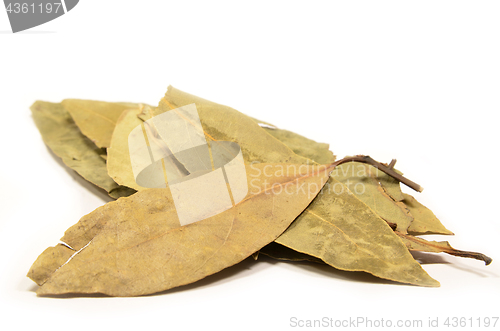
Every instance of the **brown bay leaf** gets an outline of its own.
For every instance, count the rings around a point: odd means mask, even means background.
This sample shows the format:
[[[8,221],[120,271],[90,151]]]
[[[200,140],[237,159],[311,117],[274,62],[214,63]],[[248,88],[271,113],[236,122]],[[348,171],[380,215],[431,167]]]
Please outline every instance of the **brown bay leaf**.
[[[471,258],[484,261],[487,266],[492,262],[491,258],[481,253],[472,252],[459,250],[454,249],[447,241],[443,241],[439,242],[435,241],[428,241],[424,239],[410,235],[396,232],[397,234],[408,248],[409,250],[416,251],[426,252],[439,253],[443,252],[452,255],[462,257]]]
[[[121,187],[109,177],[106,167],[106,162],[102,157],[106,152],[102,149],[97,147],[95,144],[82,134],[70,115],[61,104],[40,101],[36,101],[30,108],[36,125],[38,128],[46,145],[69,167],[74,170],[84,178],[99,187],[107,191],[110,196],[116,198],[131,195],[134,191],[127,188]]]
[[[87,215],[67,231],[61,240],[79,252],[68,261],[58,266],[64,259],[57,257],[55,262],[51,260],[51,250],[46,250],[35,262],[27,276],[39,275],[35,278],[41,283],[37,295],[54,295],[68,293],[101,293],[114,296],[134,296],[154,293],[193,282],[235,264],[250,256],[262,247],[276,239],[307,206],[324,184],[329,175],[326,167],[303,166],[300,173],[270,178],[264,175],[264,167],[271,166],[271,171],[280,165],[259,164],[254,166],[261,171],[248,177],[259,178],[259,190],[252,190],[248,196],[234,207],[214,216],[184,226],[180,226],[169,189],[148,189],[107,204]],[[40,265],[52,267],[53,271],[48,273],[46,267],[39,271]],[[309,189],[303,190],[299,189],[305,185]],[[279,191],[269,188],[284,188]]]
[[[55,246],[47,248],[37,259],[34,263],[30,269],[27,276],[39,285],[42,285],[52,274],[55,270],[68,261],[71,257],[76,251],[63,244],[59,244]]]
[[[140,104],[135,103],[117,102],[107,102],[90,100],[72,99],[64,99],[61,105],[68,111],[83,135],[85,135],[99,147],[107,149],[110,145],[112,134],[117,121],[124,110],[132,108],[138,108],[145,107]]]

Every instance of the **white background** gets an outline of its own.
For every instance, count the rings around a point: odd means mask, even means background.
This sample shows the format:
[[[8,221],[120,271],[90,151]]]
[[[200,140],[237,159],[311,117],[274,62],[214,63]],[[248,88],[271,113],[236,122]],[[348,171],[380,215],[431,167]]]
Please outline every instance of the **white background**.
[[[428,318],[464,317],[469,318],[500,316],[498,305],[500,267],[498,193],[499,184],[498,121],[497,114],[500,109],[500,3],[496,1],[256,1],[248,2],[138,1],[85,0],[61,18],[22,33],[11,34],[6,12],[0,9],[0,103],[1,108],[0,217],[0,323],[26,329],[91,330],[105,328],[116,330],[153,329],[290,330],[290,317],[305,319],[368,317],[374,320],[422,319],[427,326]],[[82,98],[111,101],[127,101],[157,104],[169,84],[182,90],[233,107],[245,113],[322,142],[329,142],[337,156],[367,154],[385,163],[397,157],[397,168],[426,189],[418,197],[457,235],[447,238],[455,248],[484,252],[495,260],[488,268],[478,261],[438,254],[425,259],[424,269],[441,283],[441,288],[425,288],[389,283],[364,274],[337,271],[327,266],[277,262],[264,258],[256,262],[248,260],[197,283],[158,295],[135,298],[82,298],[60,299],[35,297],[36,284],[24,276],[37,256],[47,247],[56,244],[65,231],[82,217],[110,199],[66,168],[44,145],[28,108],[37,99],[57,102],[65,98]]]

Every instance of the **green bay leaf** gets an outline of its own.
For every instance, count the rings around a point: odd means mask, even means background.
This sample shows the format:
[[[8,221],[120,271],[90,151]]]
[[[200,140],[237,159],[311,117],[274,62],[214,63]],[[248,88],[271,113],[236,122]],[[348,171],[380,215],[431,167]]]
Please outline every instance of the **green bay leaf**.
[[[404,194],[404,198],[403,202],[407,207],[414,218],[413,222],[411,224],[408,229],[408,233],[413,235],[424,234],[432,234],[453,235],[453,232],[445,228],[440,221],[434,214],[432,211],[420,203],[412,196],[408,194]]]
[[[54,103],[41,101],[37,101],[30,108],[36,125],[38,128],[46,145],[70,168],[74,170],[84,178],[90,182],[107,191],[110,196],[117,198],[130,195],[135,191],[120,186],[109,177],[106,167],[106,162],[102,157],[106,152],[102,149],[97,147],[92,141],[82,134],[70,115],[60,103]]]
[[[378,176],[382,172],[370,165],[357,162],[348,162],[336,167],[332,174],[333,177],[348,187],[349,190],[368,206],[378,215],[383,219],[390,223],[396,224],[398,231],[405,233],[413,220],[411,213],[402,202],[396,201],[388,195],[380,184]]]

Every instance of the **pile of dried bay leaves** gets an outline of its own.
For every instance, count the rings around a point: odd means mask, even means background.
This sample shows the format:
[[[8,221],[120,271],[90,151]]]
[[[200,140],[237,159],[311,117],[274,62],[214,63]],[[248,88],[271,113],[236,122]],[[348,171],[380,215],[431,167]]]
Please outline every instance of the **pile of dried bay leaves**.
[[[403,177],[393,166],[376,162],[368,157],[358,156],[336,161],[327,144],[319,143],[241,113],[229,107],[214,103],[170,87],[157,107],[132,103],[115,103],[70,99],[57,103],[37,101],[31,107],[33,118],[46,144],[64,163],[90,182],[105,190],[115,199],[85,216],[65,232],[60,244],[46,249],[32,265],[27,275],[39,285],[37,295],[100,293],[112,296],[136,296],[154,293],[194,282],[252,256],[257,259],[259,253],[283,260],[310,260],[348,271],[363,271],[384,279],[422,286],[439,286],[439,282],[430,277],[408,251],[440,252],[482,260],[488,265],[492,260],[483,254],[456,250],[446,242],[429,241],[415,236],[427,234],[451,234],[430,210],[400,190],[400,181],[420,191],[419,186]],[[254,187],[243,200],[224,212],[191,224],[180,226],[169,188],[145,188],[136,184],[132,170],[127,138],[132,129],[149,119],[167,111],[195,103],[208,142],[233,141],[240,145],[248,175]],[[299,171],[282,171],[292,166]]]

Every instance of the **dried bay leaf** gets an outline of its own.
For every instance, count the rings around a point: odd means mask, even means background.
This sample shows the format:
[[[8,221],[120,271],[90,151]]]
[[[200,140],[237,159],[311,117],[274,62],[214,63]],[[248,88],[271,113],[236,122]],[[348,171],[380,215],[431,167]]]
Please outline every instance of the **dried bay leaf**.
[[[37,259],[34,263],[30,269],[27,276],[34,281],[39,285],[42,285],[51,276],[54,271],[70,259],[70,258],[76,251],[62,244],[55,245],[57,246],[47,248]]]
[[[82,134],[70,115],[61,104],[40,101],[36,101],[30,108],[36,125],[38,128],[46,145],[69,167],[74,170],[87,180],[107,191],[110,196],[117,198],[130,195],[136,192],[126,188],[120,187],[117,183],[112,180],[107,173],[106,162],[102,157],[105,152]]]
[[[381,171],[378,171],[369,165],[359,164],[364,170],[359,173],[360,168],[355,171],[355,166],[350,167],[344,164],[344,168],[338,168],[333,174],[338,177],[338,172],[342,169],[342,174],[337,179],[345,180],[344,184],[349,180],[354,186],[362,180],[360,179],[369,175],[373,178],[368,182],[371,186],[370,191],[377,187],[377,182],[381,186],[376,193],[384,196],[385,200],[389,197],[398,202],[404,199],[403,193],[401,191],[399,181]],[[324,149],[328,149],[328,145],[319,143],[305,137],[283,130],[278,129],[273,125],[260,120],[254,119],[257,123],[264,123],[263,129],[280,141],[291,148],[298,155],[314,160],[322,160],[329,159]],[[400,208],[403,212],[403,215],[408,215],[407,207],[402,204],[395,204],[399,207],[391,212],[396,216],[390,218],[394,221],[396,217],[400,214]],[[405,216],[399,222],[403,228],[408,226],[412,221],[412,217]],[[390,203],[386,208],[390,210],[395,207],[388,199],[385,204]],[[335,162],[335,156],[329,151],[333,157],[330,162]],[[357,178],[346,178],[350,171],[350,177],[359,177]],[[302,147],[293,149],[297,145]],[[366,180],[362,185],[367,185]],[[386,192],[383,194],[382,191]]]
[[[453,235],[453,232],[445,228],[440,221],[434,214],[432,211],[420,203],[412,196],[408,194],[404,194],[404,198],[403,202],[407,207],[410,211],[414,219],[410,225],[408,229],[408,233],[413,235],[424,234],[434,234]]]
[[[329,149],[329,144],[325,143],[320,143],[290,131],[277,128],[277,127],[271,124],[252,118],[257,123],[268,133],[287,146],[296,154],[307,158],[319,164],[329,164],[335,161],[336,157]]]
[[[402,202],[410,212],[413,219],[407,230],[408,233],[413,235],[426,234],[432,234],[453,235],[453,232],[445,228],[438,218],[434,214],[432,211],[417,201],[413,196],[402,193],[400,186],[399,181],[392,177],[379,171],[376,177],[386,193],[394,200],[397,202]]]
[[[435,241],[428,241],[424,239],[410,235],[396,232],[398,235],[408,248],[409,250],[416,251],[439,253],[442,252],[452,255],[462,257],[471,258],[484,261],[487,266],[492,262],[491,258],[481,253],[457,250],[455,249],[446,241],[439,242]]]
[[[258,120],[241,113],[233,108],[215,103],[179,90],[169,85],[167,92],[161,102],[159,107],[155,111],[155,115],[168,111],[172,109],[194,103],[196,104],[204,130],[209,135],[219,140],[229,140],[244,144],[241,150],[253,150],[253,154],[247,153],[249,157],[254,161],[261,162],[282,162],[284,157],[290,158],[292,162],[300,161],[300,163],[307,163],[306,159],[311,159],[320,164],[330,164],[336,159],[332,152],[328,150],[329,145],[324,143],[318,143],[312,140],[289,131],[276,128],[274,129],[262,128],[257,123],[262,123],[272,127],[271,124]],[[238,134],[228,134],[225,129],[222,135],[219,126],[227,126],[231,125],[236,126],[232,131],[238,132]],[[255,146],[265,146],[272,151],[270,155],[265,155],[258,153]],[[283,139],[271,139],[262,133],[263,130],[274,137],[276,135]],[[252,143],[252,137],[256,137],[256,141]],[[277,154],[276,159],[273,160],[273,154]],[[296,160],[297,156],[304,158]],[[282,142],[278,145],[275,140]],[[284,145],[289,148],[283,148]]]
[[[396,201],[403,201],[405,198],[401,190],[399,181],[381,171],[373,171],[373,167],[368,166],[368,169],[372,168],[372,171],[362,171],[361,174],[354,172],[351,175],[358,178],[351,181],[350,186],[354,186],[362,180],[360,178],[364,177],[369,173],[375,181],[370,181],[371,185],[376,185],[376,182],[379,182],[386,194]],[[305,148],[293,150],[297,154],[312,159],[320,159],[322,151],[319,147],[321,144],[307,138],[298,135],[293,138],[286,134],[275,134],[274,137],[286,145],[289,146],[293,145],[292,139],[300,139],[300,144],[305,146]],[[275,130],[280,130],[271,124],[257,119],[253,119],[258,123],[261,123],[267,125],[262,127],[269,133]],[[415,206],[416,210],[419,210],[418,208],[425,208],[412,197],[414,200],[409,202],[411,206]],[[426,212],[420,209],[419,214],[424,214],[427,216],[427,212],[433,213],[428,208]],[[426,216],[425,222],[432,223],[432,217],[427,217]],[[402,174],[400,171],[394,170],[399,173]],[[354,170],[353,166],[350,171]],[[436,221],[440,224],[439,220]],[[364,167],[367,165],[361,165]]]
[[[319,258],[328,264],[338,269],[349,271],[365,271],[378,277],[400,282],[423,286],[439,286],[439,282],[430,277],[414,259],[406,247],[383,219],[353,194],[345,190],[341,192],[327,189],[334,187],[337,181],[331,176],[328,182],[320,193],[307,208],[275,242],[303,253]]]
[[[287,228],[292,221],[304,210],[329,177],[327,167],[301,167],[302,172],[290,176],[262,177],[259,182],[262,189],[266,178],[268,184],[286,188],[279,192],[267,189],[253,192],[234,207],[212,217],[184,226],[180,226],[169,189],[148,189],[107,204],[86,215],[75,225],[66,231],[62,241],[79,251],[68,262],[54,268],[48,277],[46,267],[42,273],[39,269],[40,261],[50,261],[50,250],[46,250],[34,264],[27,276],[44,274],[37,280],[46,279],[37,291],[38,295],[51,295],[69,293],[101,293],[114,296],[134,296],[154,293],[196,281],[241,261],[272,241]],[[306,185],[309,189],[304,191],[300,190],[301,185]],[[253,165],[262,169],[268,164]],[[56,265],[52,261],[43,265]],[[264,176],[262,170],[258,176]]]
[[[332,266],[344,270],[369,272],[379,277],[406,283],[416,284],[426,286],[439,286],[439,283],[430,277],[413,258],[406,248],[388,225],[360,200],[353,196],[349,196],[348,191],[343,184],[330,177],[328,184],[330,188],[341,188],[342,196],[347,195],[346,199],[356,205],[360,214],[354,212],[349,215],[349,223],[332,226],[335,221],[332,217],[341,217],[342,212],[348,212],[348,208],[336,215],[339,210],[331,203],[337,194],[332,191],[318,195],[310,206],[296,219],[292,225],[276,242],[302,253],[321,259]],[[236,111],[228,107],[216,104],[170,87],[155,112],[158,114],[171,109],[189,104],[195,103],[202,119],[203,128],[210,130],[210,135],[221,133],[219,124],[223,118],[229,118],[229,116],[221,116],[219,121],[213,114],[223,109],[222,114],[226,111],[230,113]],[[315,249],[314,242],[323,241],[327,247],[336,247],[338,238],[333,234],[344,231],[343,225],[350,227],[359,233],[360,237],[352,236],[370,249],[363,251],[351,251],[351,259],[348,266],[340,264],[331,255],[325,256]],[[284,154],[282,149],[277,151],[274,144],[249,144],[247,140],[251,139],[252,135],[245,135],[245,126],[237,127],[239,134],[235,141],[247,148],[246,160],[253,161],[261,161],[270,155],[275,158],[281,154],[281,162],[286,162],[289,154]],[[325,231],[313,232],[307,231],[310,227],[314,227],[304,215],[309,215],[311,207],[316,203],[324,206],[326,223],[331,222],[329,226],[324,224],[324,219],[317,221],[327,227]],[[203,117],[207,118],[213,116],[208,127],[204,125]],[[375,232],[383,228],[384,239],[388,242],[380,242],[381,233]],[[265,153],[258,154],[254,151],[266,145]],[[314,162],[306,158],[301,160],[305,164]],[[223,139],[227,139],[225,132],[219,136]],[[364,219],[366,213],[370,213],[369,220]],[[364,228],[365,222],[373,227]],[[405,225],[408,226],[411,221],[411,216]],[[301,229],[301,231],[291,231],[292,228]],[[262,159],[252,158],[257,154]],[[337,251],[332,250],[330,254],[334,255]],[[233,120],[228,125],[233,124],[238,123]],[[366,256],[371,257],[368,264]],[[389,200],[394,202],[391,198],[386,195]],[[308,242],[311,246],[303,245]],[[282,239],[286,235],[286,242]],[[358,244],[354,239],[354,245]],[[283,140],[286,135],[282,135]],[[330,214],[328,209],[332,209]],[[342,255],[337,259],[342,259]]]
[[[393,200],[403,202],[412,215],[413,219],[408,228],[408,233],[413,235],[424,234],[436,234],[451,235],[454,233],[445,228],[433,212],[421,204],[412,196],[407,194],[403,194],[401,190],[399,181],[381,171],[371,172],[376,174],[375,178],[377,179],[384,190]],[[276,138],[286,144],[287,144],[287,139],[286,135],[277,135]],[[274,250],[275,254],[270,257],[278,257],[279,250]],[[353,181],[350,185],[356,185],[358,181]],[[261,122],[271,126],[273,125],[257,120],[257,122]],[[300,155],[300,151],[295,151]],[[305,139],[303,142],[308,143]],[[402,173],[396,170],[395,171],[402,174]]]
[[[110,145],[107,151],[107,170],[109,175],[113,180],[121,185],[137,190],[143,190],[144,188],[136,184],[132,168],[128,144],[128,138],[130,133],[136,126],[141,124],[142,120],[138,117],[142,112],[140,108],[130,109],[123,112],[117,121],[112,137]]]
[[[125,186],[119,185],[116,188],[112,189],[109,193],[110,197],[117,199],[121,197],[127,197],[136,193],[137,191],[131,188]]]
[[[388,195],[400,206],[404,205],[409,212],[413,219],[410,224],[407,230],[408,233],[413,235],[424,234],[434,234],[453,235],[453,232],[445,228],[432,211],[417,201],[413,196],[402,193],[400,186],[399,181],[381,171],[373,171],[373,167],[369,166],[371,176],[378,182],[385,192]],[[400,171],[394,170],[399,173],[402,174]],[[356,185],[355,180],[352,185]]]
[[[154,116],[173,109],[195,103],[206,138],[209,143],[215,141],[232,141],[239,144],[246,162],[284,163],[295,164],[311,164],[310,160],[297,155],[289,148],[262,130],[262,128],[249,117],[231,108],[213,103],[169,87],[167,93],[153,113]],[[138,110],[127,110],[120,117],[114,130],[110,148],[108,150],[108,173],[119,184],[139,190],[144,189],[137,185],[134,178],[128,148],[128,135],[135,127],[143,122],[143,114]],[[182,169],[182,162],[176,166],[182,171],[189,173],[189,169]]]
[[[282,142],[298,155],[305,157],[319,164],[329,164],[334,162],[336,158],[334,154],[329,149],[329,144],[323,143],[318,143],[314,141],[293,132],[281,129],[272,129],[264,127],[263,129],[271,135]]]
[[[145,105],[142,109],[142,111],[136,116],[143,121],[143,122],[149,119],[153,116],[153,108],[155,108],[148,105]]]
[[[379,170],[376,176],[376,177],[386,193],[394,200],[397,202],[404,200],[404,196],[401,190],[400,186],[400,182],[394,178],[380,171]],[[399,172],[401,175],[402,173],[396,170],[394,171]]]
[[[380,277],[407,283],[429,286],[438,286],[437,282],[430,278],[409,253],[396,234],[367,206],[353,195],[344,198],[347,203],[340,203],[342,199],[333,199],[338,203],[328,207],[332,197],[325,198],[322,193],[314,201],[323,205],[321,221],[314,216],[313,220],[329,230],[312,233],[311,226],[321,228],[308,218],[302,216],[310,213],[307,208],[288,230],[294,228],[306,230],[296,233],[289,231],[288,245],[298,253],[308,253],[302,257],[320,258],[329,264],[340,269],[353,271],[357,270],[369,272]],[[196,103],[207,139],[212,141],[223,140],[235,141],[241,146],[246,161],[273,162],[308,164],[315,163],[308,159],[321,160],[314,154],[331,155],[327,146],[310,141],[301,136],[290,134],[282,134],[271,137],[270,128],[255,126],[255,120],[230,108],[213,103],[169,87],[168,91],[154,112],[158,114],[191,103]],[[332,251],[329,255],[313,246],[313,239],[321,242],[324,247],[336,246],[339,231],[350,235],[339,243],[347,248],[347,256],[352,258],[343,264],[333,256],[339,251]],[[64,241],[75,247],[73,242],[77,236],[83,245],[89,244],[76,258],[94,244],[95,236],[100,236],[101,232],[90,234],[84,231],[75,236]],[[395,189],[387,189],[380,180],[382,192],[395,201],[399,186],[389,182],[387,186]],[[142,122],[148,118],[148,112],[129,112]],[[58,275],[59,270],[64,270],[70,263],[77,268],[84,262],[69,262],[53,274]],[[87,226],[100,231],[105,222],[94,222],[100,226]],[[348,198],[354,199],[356,205],[351,209],[344,207],[351,202]],[[129,155],[122,155],[114,160],[130,160]],[[384,233],[370,232],[383,225]],[[160,252],[151,252],[150,258],[155,260]],[[342,185],[330,178],[330,186]],[[111,146],[118,130],[119,123],[113,134]],[[131,131],[123,130],[121,140]],[[365,229],[364,224],[368,222],[374,227]],[[358,236],[349,232],[349,230],[365,234]],[[60,282],[66,282],[66,278],[57,277]],[[351,214],[344,216],[344,212],[353,210]],[[386,246],[383,238],[389,238]],[[47,284],[56,278],[51,276]],[[142,202],[152,201],[145,197]],[[307,149],[308,143],[315,146]],[[127,183],[135,183],[132,178]],[[87,227],[80,224],[79,229]],[[134,122],[133,128],[140,122]],[[107,247],[111,252],[114,248]],[[127,116],[124,111],[121,116]],[[124,172],[123,168],[117,173]],[[257,141],[250,141],[256,137]],[[331,225],[324,225],[325,221]],[[43,285],[47,289],[51,286]],[[287,144],[286,140],[293,141]],[[403,250],[406,254],[400,255]],[[366,220],[371,218],[371,223]],[[279,237],[276,242],[281,242]],[[371,212],[371,216],[365,216]],[[146,266],[152,266],[146,262]]]
[[[445,228],[440,221],[434,214],[432,211],[417,201],[413,196],[402,193],[399,181],[392,177],[384,173],[379,171],[376,177],[386,193],[394,200],[398,202],[401,201],[406,207],[409,210],[413,220],[407,230],[409,234],[415,235],[424,234],[432,234],[453,235],[453,232]],[[402,174],[402,173],[396,170],[396,172]]]
[[[96,144],[98,147],[107,148],[110,146],[111,138],[114,128],[118,119],[124,110],[132,108],[140,108],[142,104],[119,102],[107,102],[90,100],[72,99],[65,99],[61,103],[69,113],[83,134]]]
[[[404,203],[395,201],[389,196],[381,186],[377,177],[381,171],[379,171],[370,165],[364,164],[357,162],[349,162],[336,167],[332,175],[336,179],[348,187],[350,191],[368,206],[383,219],[388,222],[396,224],[398,231],[405,233],[413,220],[412,216]]]
[[[271,136],[265,133],[261,127],[250,117],[232,108],[215,103],[181,91],[170,86],[165,95],[161,100],[158,107],[154,111],[154,116],[173,109],[195,103],[198,111],[202,126],[208,140],[232,141],[238,143],[241,148],[245,160],[251,160],[251,162],[303,164],[311,163],[308,159],[296,154],[288,147]]]
[[[443,234],[453,234],[451,231],[447,230],[430,210],[421,204],[413,197],[407,194],[403,194],[398,181],[379,170],[376,177],[386,193],[390,195],[394,200],[403,202],[409,210],[414,218],[408,229],[409,234],[422,234],[426,233]],[[447,242],[427,242],[423,239],[405,235],[398,233],[401,238],[409,250],[417,250],[427,252],[449,252],[453,255],[466,257],[470,257],[483,260],[488,264],[490,260],[482,254],[476,253],[466,252],[454,250]],[[296,252],[274,242],[261,249],[261,253],[268,256],[279,260],[302,261],[314,259],[312,256]],[[286,136],[275,136],[286,144]],[[407,238],[415,238],[411,241]],[[353,185],[357,184],[354,181]]]
[[[450,235],[454,233],[445,228],[433,212],[418,202],[413,196],[402,193],[398,181],[393,178],[369,165],[359,164],[354,162],[343,164],[334,171],[333,175],[347,185],[351,190],[356,195],[376,212],[382,218],[391,223],[396,224],[399,232],[405,233],[404,229],[411,234],[439,234]],[[402,201],[394,201],[394,196],[403,196]],[[388,189],[390,187],[390,196]]]
[[[297,262],[302,261],[307,261],[319,263],[323,264],[325,263],[321,260],[312,256],[299,252],[282,245],[275,242],[271,242],[260,250],[259,253],[265,255],[274,259],[286,261],[293,261]]]
[[[124,111],[118,120],[113,134],[110,148],[108,149],[107,168],[109,174],[113,180],[122,185],[134,189],[138,191],[146,189],[136,183],[133,172],[128,143],[128,138],[131,131],[145,120],[149,119],[147,114],[140,108],[130,109]],[[184,175],[188,175],[189,173],[181,164],[172,159],[165,163],[165,165],[169,170],[171,169],[183,174]]]

